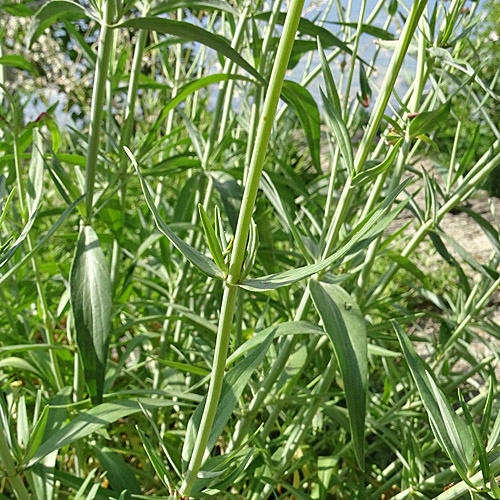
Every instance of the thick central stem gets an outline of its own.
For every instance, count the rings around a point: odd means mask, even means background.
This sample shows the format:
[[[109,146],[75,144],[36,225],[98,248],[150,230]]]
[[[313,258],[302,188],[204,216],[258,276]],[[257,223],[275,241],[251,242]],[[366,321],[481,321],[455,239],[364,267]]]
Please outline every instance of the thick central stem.
[[[200,468],[202,464],[220,397],[231,330],[236,306],[237,288],[240,279],[242,266],[244,259],[250,225],[268,144],[278,103],[303,6],[305,0],[292,0],[287,15],[271,76],[257,133],[255,145],[250,165],[247,184],[244,193],[236,231],[234,246],[229,269],[229,274],[223,297],[211,380],[199,431],[184,481],[181,487],[181,496],[189,496],[197,477]]]

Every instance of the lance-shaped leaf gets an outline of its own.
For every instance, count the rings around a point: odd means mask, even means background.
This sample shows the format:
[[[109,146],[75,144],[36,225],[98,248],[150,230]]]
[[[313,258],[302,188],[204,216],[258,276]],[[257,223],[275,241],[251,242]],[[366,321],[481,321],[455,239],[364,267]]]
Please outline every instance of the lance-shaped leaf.
[[[38,128],[33,128],[33,148],[29,170],[27,188],[27,203],[30,218],[34,214],[37,209],[43,193],[43,174],[44,170],[43,155],[43,147],[40,134]]]
[[[341,113],[341,106],[340,101],[337,90],[329,64],[324,52],[321,42],[320,38],[318,36],[317,42],[318,50],[320,58],[321,65],[327,93],[327,97],[338,113]]]
[[[391,166],[402,143],[402,139],[399,139],[393,147],[385,159],[380,163],[372,167],[362,171],[355,175],[352,180],[352,184],[356,186],[361,186],[369,181],[374,180],[377,176],[381,174]]]
[[[322,90],[320,89],[326,115],[330,124],[338,144],[340,151],[343,156],[350,174],[354,173],[354,160],[351,140],[349,133],[340,113],[328,99],[324,94]]]
[[[169,240],[190,262],[207,275],[215,278],[224,279],[224,275],[214,262],[190,245],[182,240],[163,220],[156,206],[155,205],[145,181],[140,172],[136,161],[129,149],[125,147],[124,149],[131,160],[139,176],[143,192],[148,206],[154,218],[156,224],[158,228]]]
[[[407,335],[396,322],[392,321],[393,327],[396,333],[403,352],[415,382],[423,404],[428,414],[431,427],[439,444],[452,461],[462,479],[471,485],[467,472],[472,461],[473,451],[473,444],[471,435],[465,424],[453,410],[422,361],[415,351]]]
[[[37,12],[34,17],[28,33],[28,47],[31,47],[32,43],[43,33],[46,28],[58,21],[62,19],[82,18],[84,15],[91,16],[90,12],[76,2],[68,0],[53,0],[45,3]]]
[[[37,72],[34,66],[20,55],[8,55],[0,57],[0,65],[4,65],[13,67],[21,69],[27,71],[32,75],[37,75]]]
[[[200,202],[198,205],[200,217],[205,234],[207,239],[207,243],[211,252],[213,258],[218,267],[224,272],[227,273],[227,266],[224,259],[220,245],[210,220],[202,204]]]
[[[255,68],[242,57],[239,52],[232,48],[228,40],[221,36],[210,32],[196,25],[182,21],[177,21],[165,18],[157,17],[144,17],[128,20],[119,24],[118,27],[125,27],[137,29],[143,29],[171,35],[187,40],[198,42],[213,49],[222,55],[230,59],[253,76],[262,83],[266,84],[265,80],[255,69]]]
[[[386,198],[379,206],[367,215],[354,229],[351,233],[350,239],[331,256],[319,262],[298,268],[285,271],[253,279],[245,279],[240,285],[241,287],[251,291],[262,291],[275,289],[292,284],[300,280],[322,271],[338,261],[348,253],[356,253],[363,249],[389,225],[405,207],[407,202],[402,202],[395,208],[388,213],[388,208],[402,190],[408,185],[408,181],[405,181],[389,195]]]
[[[76,339],[84,370],[86,384],[91,398],[95,405],[102,401],[105,374],[111,328],[111,310],[112,302],[110,276],[106,260],[97,235],[91,226],[86,225],[81,228],[70,275],[70,296],[76,331]]]
[[[349,418],[349,423],[357,461],[360,467],[364,469],[365,442],[364,438],[367,395],[368,365],[367,358],[367,342],[365,322],[359,307],[348,293],[339,286],[320,282],[312,280],[310,284],[311,295],[315,306],[322,321],[324,329],[332,343],[342,377]]]
[[[127,416],[142,411],[144,407],[151,408],[157,408],[170,406],[174,404],[171,400],[158,398],[158,399],[141,398],[139,399],[125,399],[101,404],[90,409],[83,411],[75,418],[70,422],[48,436],[40,446],[31,460],[27,463],[27,467],[31,467],[35,465],[50,453],[87,436],[107,425]]]
[[[317,104],[309,91],[301,85],[286,79],[283,83],[282,94],[285,100],[295,111],[299,119],[305,134],[306,138],[311,154],[312,162],[318,173],[321,173],[320,156],[320,116]]]
[[[447,101],[445,104],[436,110],[421,113],[414,118],[412,120],[409,127],[409,135],[413,138],[424,134],[428,134],[432,131],[435,130],[443,124],[449,115],[451,108],[451,101]]]

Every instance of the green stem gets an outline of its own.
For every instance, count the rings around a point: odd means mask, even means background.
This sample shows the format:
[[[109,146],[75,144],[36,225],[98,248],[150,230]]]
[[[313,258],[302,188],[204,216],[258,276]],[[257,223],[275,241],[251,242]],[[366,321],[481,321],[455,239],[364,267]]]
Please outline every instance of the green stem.
[[[14,124],[13,132],[14,152],[14,159],[19,197],[19,202],[22,220],[25,226],[28,222],[28,215],[26,203],[26,189],[23,180],[19,141],[20,129],[21,121],[15,108],[13,101],[10,102],[13,106]],[[37,257],[32,257],[31,261],[32,263],[37,291],[39,299],[39,311],[46,334],[46,342],[51,345],[54,344],[52,323],[48,305],[38,264]],[[58,390],[65,386],[60,370],[58,358],[55,350],[50,349],[49,352],[55,382]],[[26,241],[29,253],[33,248],[33,244],[31,235],[29,232],[26,237]]]
[[[4,429],[0,429],[0,457],[3,469],[16,495],[19,500],[30,500],[30,496],[25,486],[22,478],[16,469],[14,460],[11,454],[10,447],[4,433]]]
[[[463,182],[453,195],[439,210],[437,216],[437,222],[439,223],[446,213],[447,213],[459,203],[466,199],[470,194],[500,162],[500,140],[497,140],[465,177]],[[401,253],[402,257],[407,257],[414,251],[434,225],[434,221],[430,219],[423,224],[419,228],[405,248]],[[365,305],[369,306],[376,300],[387,286],[399,268],[399,265],[392,265],[377,284],[376,288],[367,300]]]
[[[262,170],[280,94],[303,6],[305,0],[292,0],[287,15],[264,105],[263,112],[259,125],[255,147],[249,171],[248,180],[243,197],[236,233],[227,282],[224,291],[211,379],[203,414],[195,445],[184,481],[181,487],[181,495],[188,497],[195,482],[205,454],[208,441],[219,401],[226,361],[228,348],[235,310],[237,294],[237,287],[232,285],[238,284],[244,258],[251,220]]]
[[[345,121],[348,114],[348,105],[350,94],[354,73],[359,46],[359,43],[362,31],[362,26],[365,13],[366,5],[366,0],[364,0],[361,6],[361,10],[359,15],[354,44],[354,46],[351,58],[351,65],[348,77],[344,100],[344,115],[343,117]]]
[[[88,148],[85,168],[86,174],[85,180],[86,202],[86,208],[84,222],[87,226],[91,223],[93,207],[94,187],[97,168],[97,160],[101,135],[102,118],[106,92],[106,83],[113,38],[112,33],[112,28],[108,27],[112,24],[115,4],[114,0],[105,0],[104,11],[104,18],[101,26],[101,30],[92,97],[91,115]]]
[[[407,52],[420,18],[427,3],[427,0],[420,0],[413,3],[411,11],[402,33],[400,39],[390,63],[386,71],[386,76],[382,85],[379,96],[376,101],[375,105],[370,117],[368,125],[355,158],[355,172],[358,173],[363,167],[367,158],[372,145],[381,120],[386,108],[393,90],[402,64]]]
[[[137,94],[141,72],[142,60],[143,54],[147,39],[148,34],[148,30],[139,30],[136,42],[128,88],[126,106],[123,114],[124,116],[123,127],[120,138],[119,159],[119,172],[121,211],[122,227],[125,227],[126,204],[125,204],[127,188],[126,172],[128,163],[128,158],[124,150],[124,146],[130,147],[130,143],[133,135],[134,113]],[[113,253],[111,272],[111,280],[113,287],[119,282],[120,270],[120,262],[121,246],[119,240],[114,240]],[[147,16],[149,9],[149,2],[146,2],[142,14],[143,17]]]

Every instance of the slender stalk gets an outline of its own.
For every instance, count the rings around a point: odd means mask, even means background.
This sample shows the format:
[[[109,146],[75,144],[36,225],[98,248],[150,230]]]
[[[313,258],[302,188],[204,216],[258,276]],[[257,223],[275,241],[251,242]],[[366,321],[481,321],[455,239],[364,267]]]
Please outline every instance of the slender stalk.
[[[123,147],[124,146],[130,147],[130,142],[133,135],[134,113],[137,94],[141,72],[142,60],[148,34],[148,30],[139,30],[137,36],[128,88],[126,106],[124,112],[123,128],[121,132],[119,154],[119,165],[120,199],[122,207],[121,214],[121,221],[122,227],[125,227],[126,206],[125,205],[127,189],[126,176],[127,164],[127,156]],[[114,287],[118,283],[119,279],[121,246],[119,241],[115,239],[113,249],[113,254],[111,270],[111,281]],[[147,16],[149,9],[149,2],[145,2],[144,8],[142,14],[143,17]]]
[[[24,226],[28,223],[29,215],[27,211],[26,200],[26,187],[23,181],[19,139],[21,131],[21,120],[17,111],[16,106],[9,93],[7,95],[12,106],[14,120],[13,129],[14,160],[21,216]],[[39,300],[39,311],[46,334],[46,341],[49,345],[54,343],[51,318],[37,258],[33,257],[31,260],[35,277],[35,281]],[[49,349],[49,355],[56,386],[59,391],[64,386],[64,382],[60,370],[58,358],[55,350]],[[33,248],[33,240],[29,232],[26,237],[26,241],[29,253]]]
[[[227,354],[235,309],[237,294],[237,288],[244,259],[250,224],[260,179],[278,102],[303,6],[305,0],[292,0],[288,12],[271,77],[257,134],[256,142],[239,217],[227,281],[224,291],[211,379],[209,390],[197,438],[185,478],[181,488],[181,495],[188,496],[195,482],[205,454],[210,433],[220,397]]]
[[[84,224],[89,225],[92,219],[94,190],[95,180],[97,168],[97,160],[101,135],[101,129],[103,109],[106,93],[106,83],[113,39],[112,28],[110,28],[115,10],[115,0],[104,0],[104,16],[101,26],[101,32],[95,74],[92,98],[88,148],[85,167],[86,176],[85,179],[86,203],[86,208],[84,220]]]
[[[286,443],[282,453],[282,457],[277,467],[273,478],[278,480],[285,470],[296,450],[300,444],[305,433],[309,432],[310,426],[313,419],[319,408],[323,402],[323,398],[319,397],[315,397],[310,404],[302,408],[299,417]],[[333,358],[326,368],[324,373],[314,391],[314,395],[323,394],[327,392],[335,376],[337,368],[337,364]],[[251,500],[264,500],[268,499],[274,487],[274,480],[266,484],[261,492],[254,495]]]
[[[497,167],[500,161],[500,140],[497,140],[467,175],[463,182],[453,195],[439,210],[437,214],[437,222],[439,223],[446,213],[469,196],[470,192],[476,188],[479,184],[493,169]],[[423,224],[419,228],[405,248],[401,253],[402,257],[407,257],[414,251],[434,225],[434,221],[430,219]],[[375,289],[370,295],[365,304],[367,306],[373,303],[380,295],[387,286],[399,268],[397,265],[392,265],[380,280]]]
[[[354,44],[354,46],[351,58],[351,66],[349,72],[347,84],[345,92],[344,101],[344,121],[348,114],[348,106],[351,88],[355,69],[356,65],[356,60],[358,52],[359,46],[359,42],[361,37],[363,20],[364,18],[366,6],[366,0],[363,0],[362,2],[360,14],[359,15]]]
[[[26,488],[22,479],[17,470],[11,453],[10,448],[4,433],[4,429],[0,429],[0,457],[2,466],[16,496],[20,500],[30,500],[31,497]]]
[[[285,339],[282,345],[278,356],[254,397],[248,409],[246,417],[238,421],[229,449],[236,448],[241,442],[250,423],[255,417],[272,387],[285,366],[298,339],[294,336]],[[333,220],[338,222],[333,224],[335,232],[329,234],[326,241],[326,247],[324,255],[328,255],[334,243],[344,217],[352,195],[350,180],[348,180],[342,194],[344,198],[349,197],[348,204],[341,197]],[[294,319],[298,321],[305,318],[309,309],[311,303],[309,289],[306,288],[300,305]],[[410,18],[408,24],[412,21],[413,31],[409,32],[404,32],[406,38],[402,38],[400,45],[408,46],[416,26],[415,20]],[[402,54],[397,51],[392,59],[397,59],[398,64],[393,64],[394,70],[398,72],[404,57],[404,53]],[[393,89],[386,87],[380,97],[386,104]],[[339,207],[342,210],[341,217],[338,211]]]
[[[362,168],[367,158],[380,123],[388,102],[391,95],[403,61],[406,54],[420,18],[427,4],[427,0],[420,0],[413,3],[411,11],[400,38],[400,42],[397,47],[386,72],[386,76],[382,85],[380,94],[376,101],[374,108],[370,116],[368,125],[355,158],[355,171],[359,172]]]

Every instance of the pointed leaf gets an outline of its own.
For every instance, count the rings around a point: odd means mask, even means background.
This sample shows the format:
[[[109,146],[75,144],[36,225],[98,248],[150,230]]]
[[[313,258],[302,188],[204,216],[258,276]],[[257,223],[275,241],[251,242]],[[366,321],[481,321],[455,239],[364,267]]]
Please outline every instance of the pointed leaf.
[[[224,276],[222,272],[212,260],[208,258],[196,249],[185,242],[175,233],[168,226],[163,220],[158,210],[155,205],[148,188],[140,172],[134,157],[128,148],[124,149],[131,160],[139,176],[143,192],[148,206],[153,215],[156,224],[158,228],[170,241],[190,262],[207,275],[216,278],[223,279]]]
[[[37,72],[34,66],[20,55],[6,55],[1,57],[0,58],[0,65],[4,65],[13,67],[27,71],[32,75],[37,75]]]
[[[409,181],[405,181],[389,195],[386,198],[382,204],[367,215],[354,229],[349,240],[331,256],[324,260],[316,263],[295,269],[285,271],[254,279],[245,279],[239,286],[250,291],[258,291],[271,290],[292,284],[296,282],[326,269],[330,266],[334,264],[347,254],[357,252],[364,248],[388,226],[393,221],[406,205],[405,201],[387,214],[387,210],[397,196],[407,185]]]
[[[201,220],[204,231],[207,239],[207,243],[211,252],[213,258],[218,267],[224,272],[227,273],[228,269],[224,259],[220,245],[210,220],[201,202],[198,206]]]
[[[428,134],[442,125],[446,121],[451,109],[451,101],[449,100],[442,106],[436,110],[421,113],[414,118],[412,120],[409,127],[409,135],[413,138],[424,134]]]
[[[82,412],[73,420],[54,433],[47,439],[42,444],[26,467],[31,467],[42,460],[47,455],[65,446],[89,435],[101,428],[122,418],[142,411],[144,407],[159,407],[172,406],[174,401],[158,399],[139,399],[137,400],[127,399],[104,403]]]
[[[31,251],[26,253],[23,257],[4,274],[0,278],[0,285],[1,285],[14,274],[29,260],[40,250],[43,245],[51,236],[63,223],[69,215],[78,204],[83,198],[83,196],[81,196],[73,203],[68,207],[67,207],[63,213],[56,222],[45,234],[45,235],[38,240],[35,246]]]
[[[327,93],[327,97],[338,113],[341,113],[341,106],[340,101],[337,90],[330,67],[327,59],[324,53],[320,38],[318,36],[317,42],[321,65]]]
[[[114,492],[122,492],[126,490],[123,498],[127,500],[132,500],[132,494],[141,494],[141,487],[134,474],[132,467],[127,464],[121,454],[117,453],[106,447],[94,446],[93,450],[102,467],[103,471],[106,471],[106,476]]]
[[[304,87],[298,83],[287,80],[283,81],[282,94],[285,100],[293,108],[299,119],[305,134],[311,155],[312,162],[318,173],[321,173],[320,154],[320,116],[318,107],[310,92]]]
[[[168,469],[163,461],[161,457],[154,448],[149,440],[143,431],[137,426],[136,428],[143,443],[144,448],[153,467],[158,476],[162,482],[167,488],[171,488],[171,485],[176,484],[172,477]]]
[[[228,40],[221,36],[210,32],[200,27],[190,23],[159,17],[142,17],[128,20],[119,24],[118,27],[125,27],[137,29],[142,29],[164,33],[179,37],[183,39],[198,42],[215,50],[219,54],[229,58],[234,62],[253,76],[263,84],[267,83],[263,77],[256,71],[254,67],[245,60],[236,50],[232,48]]]
[[[423,404],[428,414],[432,429],[439,444],[451,459],[462,479],[468,481],[467,474],[472,458],[472,439],[468,430],[463,421],[459,419],[434,381],[432,377],[415,351],[408,337],[398,324],[393,320],[393,327],[396,333],[412,375],[416,383]]]
[[[27,192],[27,202],[29,214],[31,217],[37,209],[43,192],[43,179],[44,165],[42,143],[38,128],[33,128],[33,135],[32,152],[28,175]]]
[[[349,422],[356,456],[359,466],[364,470],[365,442],[365,425],[367,394],[368,371],[367,352],[367,341],[365,323],[359,307],[347,292],[338,286],[312,280],[310,284],[311,295],[315,306],[322,321],[324,329],[332,343],[342,376],[349,418]]]
[[[344,122],[341,115],[320,89],[321,96],[323,101],[324,109],[337,141],[338,147],[346,162],[348,170],[351,175],[354,171],[354,159],[350,135]]]
[[[85,379],[88,390],[94,404],[102,402],[103,390],[111,328],[111,313],[112,301],[110,277],[106,260],[98,238],[91,226],[82,226],[80,233],[70,275],[70,296],[76,331],[76,340],[80,353],[85,375]]]
[[[370,181],[375,179],[379,175],[389,168],[393,163],[395,159],[397,153],[403,141],[400,138],[393,147],[387,156],[382,162],[375,166],[360,172],[353,177],[352,182],[353,186],[361,186]]]
[[[82,6],[75,2],[68,0],[53,0],[46,3],[36,12],[28,33],[28,47],[31,47],[32,43],[43,33],[46,28],[58,21],[62,19],[77,18],[90,14]]]

